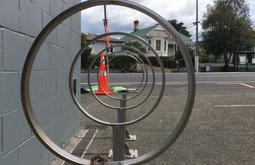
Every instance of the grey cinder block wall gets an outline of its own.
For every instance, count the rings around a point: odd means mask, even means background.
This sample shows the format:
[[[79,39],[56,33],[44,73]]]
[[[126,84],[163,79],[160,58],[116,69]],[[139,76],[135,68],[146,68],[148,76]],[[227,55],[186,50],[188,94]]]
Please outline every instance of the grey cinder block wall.
[[[23,112],[20,99],[20,82],[22,69],[24,61],[29,49],[35,38],[45,25],[53,18],[62,11],[73,5],[80,2],[80,0],[0,0],[0,165],[49,165],[53,157],[38,141],[34,136],[28,125]],[[38,118],[38,121],[54,142],[63,147],[67,144],[69,139],[79,130],[79,123],[80,113],[74,106],[68,91],[68,85],[67,81],[69,68],[73,57],[80,50],[81,17],[80,13],[62,23],[47,39],[38,53],[38,57],[34,65],[31,80],[31,99],[33,104],[34,112]],[[76,73],[76,77],[78,80],[77,91],[79,91],[79,66],[77,66]]]

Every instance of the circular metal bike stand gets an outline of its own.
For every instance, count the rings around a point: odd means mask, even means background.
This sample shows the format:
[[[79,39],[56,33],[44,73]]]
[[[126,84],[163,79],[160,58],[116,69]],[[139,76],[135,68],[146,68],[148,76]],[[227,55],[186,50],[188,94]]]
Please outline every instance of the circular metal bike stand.
[[[86,44],[85,45],[78,53],[74,59],[74,60],[71,67],[69,77],[69,90],[71,94],[73,100],[82,113],[89,118],[94,121],[104,125],[115,126],[119,126],[130,125],[138,122],[142,120],[148,116],[155,110],[158,105],[159,104],[164,92],[165,86],[165,74],[163,65],[157,53],[156,52],[149,44],[139,37],[131,34],[120,32],[112,32],[114,33],[103,34],[98,36]],[[150,48],[157,58],[161,68],[162,74],[162,83],[160,93],[155,103],[152,107],[150,111],[134,120],[126,122],[118,123],[109,122],[101,120],[93,116],[84,109],[79,102],[75,96],[74,92],[72,89],[73,83],[72,78],[72,74],[74,70],[75,66],[75,65],[85,49],[92,43],[98,39],[109,35],[109,36],[114,35],[126,35],[132,37],[133,37],[138,40],[145,44]],[[145,102],[150,96],[154,88],[155,84],[155,79],[154,70],[153,73],[153,84],[151,89],[149,93],[145,98],[144,100],[138,103],[133,106],[127,107],[116,107],[106,104],[103,102],[92,92],[93,96],[102,104],[107,107],[110,108],[118,110],[128,109],[132,109],[139,106]],[[91,91],[92,91],[90,81],[89,79],[88,82]],[[90,70],[88,73],[88,78],[90,78]]]
[[[188,89],[187,98],[184,110],[180,120],[177,125],[168,137],[162,142],[149,152],[137,158],[129,160],[108,162],[104,164],[109,165],[129,165],[142,164],[152,160],[161,154],[169,148],[176,140],[180,136],[184,129],[188,121],[191,114],[194,102],[195,96],[195,77],[194,70],[191,58],[186,47],[184,43],[175,29],[165,20],[155,12],[137,3],[126,0],[88,0],[72,7],[60,14],[55,18],[43,29],[35,40],[32,46],[29,51],[23,69],[21,83],[21,100],[24,112],[27,120],[32,130],[35,135],[45,147],[55,155],[64,160],[72,164],[79,165],[90,165],[90,160],[79,158],[69,153],[62,149],[51,140],[43,130],[40,126],[36,118],[32,108],[29,89],[30,89],[30,80],[32,67],[36,57],[39,49],[49,34],[63,21],[76,13],[89,8],[102,5],[114,5],[127,7],[141,12],[150,17],[159,23],[166,31],[169,36],[171,35],[178,45],[183,55],[184,60],[186,65],[188,78]],[[116,126],[122,126],[134,123],[132,120],[131,122],[111,123],[104,123],[106,124]],[[165,70],[162,70],[163,75]],[[163,83],[164,86],[164,80]]]
[[[115,52],[110,55],[114,55],[114,57],[110,58],[111,59],[107,62],[110,63],[107,65],[110,65],[111,62],[120,57],[129,57],[129,58],[134,60],[141,67],[142,71],[142,78],[138,87],[133,90],[129,91],[127,91],[127,94],[136,93],[136,95],[125,99],[127,100],[131,100],[136,97],[140,95],[145,88],[148,82],[148,71],[146,66],[142,59],[138,56],[135,55],[137,54],[132,54],[132,52],[125,52],[127,53],[119,52]],[[109,97],[116,100],[122,100],[122,98],[114,97],[110,95],[105,91],[104,90],[101,86],[98,87]],[[111,89],[113,93],[117,93],[118,92],[114,92],[112,88],[106,83],[106,79],[105,82],[105,83],[109,89]],[[99,83],[99,72],[97,75],[97,80]],[[102,60],[100,63],[100,65],[105,61],[107,60]],[[94,63],[91,63],[92,68],[94,64]],[[99,55],[97,55],[97,58],[99,58]],[[145,85],[142,84],[145,83]],[[142,88],[141,90],[139,89]],[[111,46],[110,48],[112,48]],[[94,60],[92,61],[94,62]],[[109,70],[108,72],[110,72]],[[146,78],[145,76],[146,74]],[[91,67],[90,68],[91,70]]]
[[[149,59],[145,55],[145,54],[136,48],[126,45],[115,45],[110,47],[105,50],[106,52],[109,49],[117,48],[121,48],[123,50],[121,51],[119,51],[111,53],[111,56],[113,56],[109,61],[109,63],[114,60],[120,56],[124,55],[125,56],[129,57],[133,59],[141,66],[142,72],[142,80],[141,80],[139,85],[135,90],[127,92],[130,93],[137,92],[138,94],[139,96],[142,91],[139,91],[141,87],[143,91],[145,87],[146,87],[148,80],[148,70],[144,62],[139,56],[140,53],[140,55],[144,56],[148,64],[150,63]],[[128,100],[132,99],[138,96],[132,96],[134,97],[126,98]],[[137,51],[135,52],[139,53],[138,55],[133,52],[129,51],[131,50],[133,51]],[[127,48],[130,50],[124,50],[123,49]],[[145,85],[143,85],[144,80],[145,81]],[[144,79],[145,76],[143,75],[146,75],[146,79]],[[88,68],[91,69],[91,66]],[[150,69],[153,71],[153,68]],[[93,66],[92,62],[91,65]],[[109,88],[111,88],[110,85]],[[102,62],[101,60],[101,62],[100,65]],[[142,87],[143,86],[143,89]]]
[[[129,45],[115,45],[105,49],[98,54],[91,63],[88,70],[88,83],[91,84],[90,77],[90,71],[91,69],[94,65],[96,61],[99,57],[100,53],[101,53],[108,50],[112,48],[127,48],[133,51],[135,51],[140,54],[139,55],[132,53],[134,52],[126,51],[122,52],[124,51],[113,52],[111,55],[115,56],[109,60],[109,63],[117,58],[121,56],[126,56],[131,58],[135,60],[141,66],[142,70],[142,79],[139,85],[135,90],[129,91],[126,93],[128,94],[132,93],[137,92],[135,96],[125,98],[127,99],[125,100],[130,100],[140,95],[143,91],[147,85],[148,81],[148,70],[144,62],[139,56],[140,55],[144,56],[144,57],[149,66],[150,64],[151,71],[154,72],[154,70],[152,66],[151,67],[151,63],[148,58],[148,57],[145,56],[145,54],[136,48],[128,46]],[[113,97],[105,92],[101,87],[100,87],[103,92],[108,96],[113,99],[120,100],[122,100],[122,97],[121,99],[119,98]],[[153,79],[155,79],[155,75],[153,72]],[[104,60],[100,62],[100,64],[104,61],[106,60],[104,58]],[[111,88],[109,85],[108,88]],[[99,73],[98,76],[96,77],[99,77]],[[97,81],[99,81],[98,78]],[[145,83],[144,85],[142,84]],[[139,89],[142,88],[141,90]],[[145,80],[144,78],[145,76]],[[72,77],[71,78],[72,80]],[[90,89],[91,91],[91,88]]]
[[[161,99],[162,98],[165,86],[165,78],[164,67],[157,53],[156,52],[149,44],[139,37],[134,35],[120,32],[113,32],[115,33],[104,34],[97,37],[93,40],[87,43],[81,50],[77,55],[71,67],[70,74],[71,75],[72,75],[75,65],[85,49],[92,43],[98,39],[108,35],[110,36],[115,35],[124,35],[135,38],[150,48],[157,59],[162,71],[162,82],[159,96],[157,100],[153,106],[152,107],[150,111],[141,117],[137,119],[130,122],[122,123],[121,125],[129,125],[140,121],[146,117],[154,111]],[[95,99],[103,105],[109,108],[115,109],[118,110],[122,109],[126,109],[126,110],[135,108],[141,105],[148,100],[148,99],[151,95],[155,86],[155,74],[154,70],[150,61],[145,57],[149,65],[152,70],[153,78],[152,82],[152,86],[149,92],[149,93],[143,100],[136,104],[132,106],[126,107],[115,107],[107,104],[102,101],[92,92],[91,92]],[[72,97],[80,109],[86,116],[90,118],[88,114],[82,107],[79,103],[76,97],[74,97],[74,94],[71,89],[72,85],[72,76],[69,77],[69,82],[70,86],[69,87]],[[96,57],[92,62],[89,68],[88,75],[88,84],[91,91],[92,91],[90,80],[90,70],[92,66],[95,63],[96,59]],[[120,125],[121,124],[119,123],[109,123],[95,119],[95,118],[91,119],[103,124],[114,126]],[[129,46],[125,45],[123,45],[123,47],[130,48]],[[142,53],[139,51],[140,54],[144,54]],[[139,50],[135,49],[133,49],[137,51]],[[104,50],[103,51],[107,50],[107,48]]]

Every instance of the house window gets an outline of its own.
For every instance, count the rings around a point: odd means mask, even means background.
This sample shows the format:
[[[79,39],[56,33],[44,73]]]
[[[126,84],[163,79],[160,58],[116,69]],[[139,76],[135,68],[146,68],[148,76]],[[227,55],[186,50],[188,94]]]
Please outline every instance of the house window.
[[[149,45],[151,45],[152,41],[151,43],[151,39],[148,40]]]
[[[164,50],[166,53],[167,49],[167,41],[164,41]]]
[[[161,40],[156,40],[156,51],[161,51]]]
[[[92,55],[94,52],[94,47],[95,43],[94,43],[90,45],[89,46],[89,47],[91,50]]]
[[[148,44],[151,45],[152,45],[152,43],[151,39],[148,39]],[[148,49],[146,50],[151,51],[149,47],[146,48]]]

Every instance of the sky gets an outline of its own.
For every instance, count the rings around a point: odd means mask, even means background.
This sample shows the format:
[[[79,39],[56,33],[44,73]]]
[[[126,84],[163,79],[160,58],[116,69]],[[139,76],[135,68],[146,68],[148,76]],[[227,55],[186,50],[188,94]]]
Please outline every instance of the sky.
[[[196,0],[178,0],[180,1],[172,0],[131,0],[137,3],[141,4],[155,11],[164,18],[168,20],[172,19],[176,19],[179,21],[183,22],[188,29],[192,35],[192,40],[195,40],[195,27],[193,23],[196,19]],[[139,20],[140,23],[139,28],[144,28],[155,24],[156,22],[150,18],[143,14],[139,12],[125,7],[115,6],[107,6],[107,15],[109,23],[109,27],[111,32],[117,31],[126,32],[133,32],[133,24],[134,20]],[[103,20],[104,14],[102,5],[97,7],[91,8],[82,12],[82,32],[86,33],[90,33],[99,34],[103,33]],[[213,4],[213,0],[199,0],[199,21],[203,21],[203,17],[206,12],[207,5]],[[246,0],[250,8],[250,14],[255,26],[255,0]],[[199,27],[199,35],[202,31],[201,25]]]

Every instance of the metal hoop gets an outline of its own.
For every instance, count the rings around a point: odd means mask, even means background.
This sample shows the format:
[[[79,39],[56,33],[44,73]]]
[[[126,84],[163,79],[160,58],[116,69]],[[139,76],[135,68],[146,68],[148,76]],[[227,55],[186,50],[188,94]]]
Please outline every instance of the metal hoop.
[[[146,66],[145,65],[145,64],[141,58],[135,54],[131,52],[127,51],[127,54],[125,55],[131,56],[129,57],[133,58],[137,61],[141,61],[142,65],[141,63],[140,65],[142,66],[143,63],[144,67],[144,68],[142,67],[142,71],[143,69],[142,73],[143,73],[142,79],[138,87],[133,91],[134,90],[127,92],[130,93],[131,93],[139,91],[139,90],[141,87],[143,83],[145,75],[144,77],[144,73],[146,72],[147,73],[148,71]],[[114,55],[113,56],[118,54],[123,52],[121,51],[117,51],[119,52],[114,52],[110,55]],[[109,48],[113,48],[118,46],[120,47],[123,45],[117,45],[113,46],[109,47]],[[109,61],[109,62],[116,58],[118,57],[116,56],[112,58]],[[93,60],[91,63],[91,64],[93,68]],[[125,100],[129,100],[132,98],[128,98]],[[146,82],[145,80],[145,87],[147,83]],[[99,54],[98,54],[96,58],[98,58]],[[111,88],[109,85],[108,88]],[[135,59],[136,57],[138,59]],[[91,69],[91,67],[88,68]],[[145,70],[145,72],[143,71]],[[101,62],[102,64],[102,61]]]
[[[111,33],[106,33],[98,36],[86,44],[84,46],[78,53],[74,59],[70,69],[69,78],[69,90],[71,94],[73,100],[77,106],[85,116],[86,116],[92,120],[101,124],[111,126],[119,126],[130,125],[138,122],[142,120],[148,116],[155,110],[159,103],[163,95],[165,87],[165,76],[164,67],[157,53],[156,52],[146,41],[139,37],[131,34],[120,32],[113,32]],[[101,120],[93,116],[89,113],[82,107],[77,99],[74,94],[74,92],[72,89],[73,83],[72,78],[75,65],[80,57],[81,57],[82,53],[86,48],[97,40],[106,36],[112,36],[115,35],[124,35],[137,39],[151,49],[151,50],[156,57],[161,68],[162,74],[162,83],[160,92],[156,101],[152,107],[150,111],[149,111],[143,115],[133,120],[127,122],[117,123],[109,122]],[[150,96],[154,88],[155,84],[155,75],[153,75],[152,87],[148,95],[146,96],[144,100],[138,103],[133,106],[125,107],[126,108],[119,107],[115,107],[108,105],[101,101],[101,100],[97,99],[100,103],[107,107],[118,110],[125,110],[132,109],[143,104]],[[92,90],[90,82],[90,80],[88,80],[89,86],[91,89],[89,90]],[[90,78],[90,70],[88,73],[88,79]],[[93,96],[98,97],[93,93],[92,91]],[[154,70],[152,66],[153,72],[151,73],[155,74],[154,73]]]
[[[77,165],[89,165],[90,161],[76,157],[67,152],[59,147],[50,139],[39,125],[38,121],[37,121],[32,109],[29,92],[31,71],[36,55],[40,47],[49,34],[62,22],[67,18],[80,11],[86,9],[96,6],[103,5],[115,5],[122,6],[134,9],[139,11],[150,17],[158,22],[167,32],[170,37],[170,33],[173,38],[179,46],[182,53],[187,68],[188,78],[188,94],[185,107],[184,112],[179,122],[176,127],[168,138],[150,152],[135,159],[123,161],[113,162],[106,163],[106,165],[132,165],[145,163],[155,158],[161,154],[171,146],[182,133],[188,121],[191,114],[194,103],[195,95],[195,77],[194,70],[191,58],[186,47],[184,43],[175,29],[163,18],[159,15],[153,11],[137,3],[126,0],[90,0],[81,3],[70,8],[65,11],[52,20],[47,26],[43,29],[35,40],[29,52],[24,65],[22,74],[21,85],[21,100],[24,112],[31,129],[35,135],[46,148],[54,154],[64,160],[70,163]]]
[[[134,56],[135,54],[122,53],[119,55],[117,55],[121,52],[115,52],[113,57],[108,61],[110,65],[111,61],[112,61],[119,57],[128,57],[134,60],[141,66],[142,70],[142,77],[139,85],[136,89],[132,90],[126,92],[126,95],[129,96],[128,95],[136,92],[141,93],[139,90],[143,85],[144,80],[145,76],[145,72],[146,73],[146,77],[145,84],[147,84],[148,78],[148,72],[144,62],[142,60],[139,56]],[[124,100],[121,98],[114,97],[110,95],[105,91],[104,90],[101,86],[99,86],[102,91],[109,97],[115,100]],[[114,92],[112,88],[107,84],[105,78],[105,84],[113,93],[117,93],[118,92]],[[138,94],[134,95],[136,96],[128,97],[126,98],[126,100],[130,100],[136,97],[137,97]],[[105,59],[100,62],[101,65],[105,60]],[[99,74],[98,72],[97,81],[99,78]],[[112,53],[111,55],[113,55]],[[140,62],[142,63],[139,63]]]
[[[133,47],[126,45],[116,45],[113,47],[119,47],[131,49],[131,50],[136,51],[141,55],[143,55],[148,63],[151,69],[153,77],[153,80],[155,80],[155,73],[151,63],[149,59],[144,54],[144,53],[137,49]],[[148,81],[148,74],[147,69],[145,66],[146,70],[146,79],[145,84],[142,89],[142,90],[137,93],[137,95],[131,97],[127,97],[126,101],[127,100],[130,100],[135,98],[137,97],[143,92],[147,85]],[[91,63],[91,64],[88,69],[88,84],[91,91],[92,91],[90,80],[90,71],[94,64],[96,60],[95,58],[94,58]],[[98,98],[93,92],[92,94],[97,101],[105,106],[109,107],[107,108],[117,109],[117,110],[121,108],[119,107],[114,107],[107,104],[102,104],[105,103]],[[109,95],[101,88],[106,95],[113,99],[115,99]],[[141,82],[137,90],[141,87],[143,82],[141,80]],[[105,48],[107,49],[102,50],[99,54],[102,52],[106,51],[110,48]],[[130,109],[135,108],[133,105],[131,108],[127,108]],[[151,93],[153,90],[154,89],[151,89]],[[119,99],[117,100],[121,100],[123,99]],[[136,57],[140,58],[139,56]],[[141,61],[143,60],[141,59],[140,59]],[[152,84],[155,85],[155,84],[156,83]],[[85,47],[84,50],[86,49]]]

